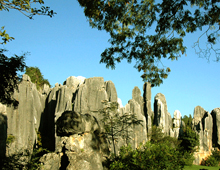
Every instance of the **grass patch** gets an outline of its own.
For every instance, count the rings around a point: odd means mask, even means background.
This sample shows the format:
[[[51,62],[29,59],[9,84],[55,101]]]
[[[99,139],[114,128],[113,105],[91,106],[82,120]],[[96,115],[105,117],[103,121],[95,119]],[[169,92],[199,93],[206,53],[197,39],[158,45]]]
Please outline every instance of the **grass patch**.
[[[203,166],[199,165],[193,165],[191,166],[186,166],[185,165],[184,170],[197,170],[202,169],[215,170],[219,170],[220,168],[220,166],[216,167]]]

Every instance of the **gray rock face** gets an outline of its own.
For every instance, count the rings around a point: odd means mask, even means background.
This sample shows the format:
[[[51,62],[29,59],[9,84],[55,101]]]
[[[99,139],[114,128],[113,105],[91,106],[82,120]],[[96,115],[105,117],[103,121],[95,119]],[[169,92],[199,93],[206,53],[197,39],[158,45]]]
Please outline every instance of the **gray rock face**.
[[[41,169],[86,169],[92,169],[103,170],[102,162],[109,156],[110,149],[113,150],[107,141],[103,134],[103,129],[101,120],[102,118],[100,111],[104,106],[102,101],[114,102],[118,101],[117,93],[113,82],[109,81],[104,82],[103,77],[97,77],[86,79],[82,77],[77,77],[71,76],[61,85],[57,83],[52,89],[45,85],[43,89],[39,92],[31,81],[29,76],[23,74],[23,79],[13,97],[19,101],[19,107],[15,109],[0,104],[0,156],[8,155],[28,149],[31,153],[37,138],[36,129],[41,132],[43,146],[50,150],[55,152],[44,155],[40,160],[42,164]],[[121,115],[127,113],[136,115],[138,119],[143,121],[141,125],[130,127],[130,131],[131,141],[123,141],[122,138],[117,140],[116,145],[117,152],[121,146],[130,143],[135,150],[141,142],[147,142],[147,133],[151,133],[151,129],[152,123],[161,128],[166,135],[169,135],[177,138],[181,132],[182,123],[181,118],[181,113],[178,111],[174,111],[174,121],[168,112],[166,100],[164,95],[160,93],[155,96],[154,103],[154,113],[151,108],[151,87],[150,83],[145,83],[143,87],[144,93],[142,98],[140,89],[136,86],[132,92],[132,99],[123,107],[119,107],[118,110]],[[195,163],[199,164],[202,158],[209,156],[214,145],[220,148],[220,108],[216,108],[210,114],[201,107],[197,106],[194,111],[193,128],[200,136],[200,149],[195,155],[196,159]],[[10,144],[9,148],[6,148],[6,140],[8,135],[15,136],[15,141]]]
[[[126,113],[135,114],[137,118],[137,119],[142,121],[142,125],[134,125],[134,126],[129,128],[131,139],[132,140],[127,141],[128,144],[129,142],[133,148],[134,149],[138,147],[140,143],[145,143],[147,140],[147,132],[146,123],[146,119],[143,113],[143,97],[141,96],[141,92],[139,88],[135,86],[132,92],[132,99],[127,102],[129,103],[125,105],[125,107],[120,109],[120,111],[122,115]],[[126,141],[120,140],[122,141],[118,142],[117,149],[115,150],[119,150],[122,145],[126,145],[126,142]]]
[[[170,130],[172,127],[172,119],[170,113],[168,113],[167,105],[166,100],[164,95],[160,93],[159,93],[155,96],[154,103],[154,124],[162,129],[162,132],[166,134],[166,135],[170,135]]]
[[[128,103],[130,106],[130,112],[136,114],[138,120],[142,120],[142,125],[144,126],[139,125],[135,125],[132,130],[134,132],[130,135],[132,135],[133,143],[131,140],[131,144],[133,144],[133,148],[137,148],[138,147],[140,143],[145,143],[147,140],[147,135],[146,120],[145,116],[142,113],[143,106],[142,108],[140,104],[133,99],[131,99],[131,101],[130,99]]]
[[[40,170],[56,170],[60,169],[61,165],[61,160],[62,154],[53,153],[49,153],[44,155],[42,155],[44,156],[39,159],[41,160],[39,160],[42,166],[40,166]]]
[[[98,112],[100,108],[101,110],[102,108],[102,100],[108,100],[108,95],[106,91],[104,80],[102,77],[93,77],[95,78],[90,78],[85,80],[84,84],[81,85],[78,90],[76,94],[76,97],[74,105],[74,111],[76,112],[83,113],[94,112]],[[116,100],[117,102],[117,99]]]
[[[118,100],[117,94],[115,86],[112,81],[107,81],[106,83],[105,81],[106,90],[108,97],[108,101],[113,102],[117,102]]]
[[[134,99],[143,109],[143,97],[141,96],[141,92],[139,88],[138,88],[136,85],[132,91],[132,99]]]
[[[72,106],[73,90],[69,87],[65,86],[61,86],[57,92],[58,93],[57,96],[57,102],[55,112],[55,121],[59,118],[64,111],[70,111],[72,110]]]
[[[58,136],[69,136],[75,134],[79,134],[92,132],[99,131],[99,126],[97,121],[96,118],[88,114],[84,114],[84,115],[77,113],[73,111],[65,111],[62,115],[57,121],[56,123],[57,129],[56,127],[56,132]],[[98,133],[100,132],[95,132]]]
[[[172,130],[173,134],[169,136],[177,138],[180,136],[178,135],[181,135],[183,128],[182,130],[183,125],[182,124],[182,119],[181,121],[182,117],[181,114],[179,110],[175,110],[174,112],[173,127],[173,132]]]
[[[104,157],[109,154],[108,147],[106,144],[106,140],[102,137],[100,133],[100,129],[97,121],[95,117],[88,114],[80,114],[73,111],[65,111],[61,116],[56,122],[57,128],[57,133],[58,139],[56,147],[56,153],[51,154],[51,153],[45,155],[39,160],[42,164],[41,169],[49,169],[53,168],[54,170],[63,169],[75,169],[79,170],[83,169],[94,170],[92,169],[103,170],[102,162],[104,161]]]
[[[151,84],[149,82],[145,82],[147,83],[144,83],[143,88],[144,93],[143,95],[144,105],[143,110],[144,108],[144,114],[146,118],[147,128],[147,133],[150,134],[151,134],[151,130],[152,124],[154,118],[154,114],[151,108]]]
[[[196,164],[199,164],[201,160],[211,154],[212,144],[212,140],[213,124],[213,120],[211,115],[200,106],[196,106],[194,110],[193,126],[193,129],[199,134],[200,140],[200,145],[198,153],[196,153],[197,160]]]
[[[97,118],[98,122],[100,116],[98,116],[99,110],[102,109],[103,109],[103,105],[102,101],[106,100],[110,102],[117,102],[118,98],[117,97],[117,93],[114,84],[110,81],[104,82],[104,79],[101,77],[94,77],[85,80],[84,84],[81,85],[78,89],[76,93],[75,101],[74,102],[74,111],[82,114],[89,113]]]
[[[211,114],[213,118],[213,139],[212,139],[214,146],[220,148],[220,108],[214,108],[216,109],[212,110]]]
[[[48,95],[51,90],[49,86],[50,85],[44,84],[42,92],[42,94]]]
[[[62,84],[65,85],[68,87],[72,88],[73,92],[75,92],[78,87],[79,86],[84,83],[84,82],[86,78],[81,76],[76,77],[74,76],[69,76],[71,77],[66,78],[68,79]]]
[[[39,130],[41,134],[43,147],[44,147],[52,151],[56,150],[55,149],[55,119],[59,119],[55,116],[56,106],[57,108],[58,95],[60,87],[61,86],[55,86],[50,92],[47,97],[45,102],[45,106],[44,111],[41,116],[41,120]]]
[[[55,123],[56,121],[61,115],[64,111],[72,111],[72,107],[73,99],[75,95],[76,91],[76,88],[80,86],[84,81],[85,78],[81,77],[76,77],[72,76],[68,78],[67,79],[63,86],[57,83],[53,89],[49,92],[47,97],[46,104],[44,111],[41,117],[41,124],[39,129],[41,133],[42,136],[43,146],[47,148],[52,151],[55,150],[56,137],[55,130]]]
[[[40,123],[41,115],[44,110],[45,106],[45,102],[46,96],[39,93],[36,88],[35,84],[31,83],[29,76],[28,76],[24,74],[21,82],[18,86],[18,90],[14,94],[14,98],[19,101],[19,104],[17,109],[15,109],[11,107],[7,107],[5,113],[7,117],[7,121],[8,127],[7,132],[8,136],[9,134],[15,137],[15,141],[11,144],[6,153],[10,155],[14,153],[17,153],[21,151],[26,149],[31,152],[36,139],[36,130],[38,130]]]

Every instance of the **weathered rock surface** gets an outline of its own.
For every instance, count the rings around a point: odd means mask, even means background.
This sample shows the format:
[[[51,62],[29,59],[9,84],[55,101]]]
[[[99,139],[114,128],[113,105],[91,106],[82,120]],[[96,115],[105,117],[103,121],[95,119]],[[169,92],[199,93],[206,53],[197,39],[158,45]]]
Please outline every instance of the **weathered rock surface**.
[[[136,85],[132,91],[132,99],[134,99],[141,107],[142,109],[143,107],[143,97],[141,96],[141,92],[139,88],[138,88]]]
[[[202,159],[207,157],[207,156],[211,154],[212,144],[212,140],[213,124],[213,120],[211,114],[203,109],[201,106],[196,106],[194,110],[194,112],[193,125],[192,125],[194,130],[199,134],[200,140],[200,145],[198,153],[195,154],[196,159],[194,163],[196,164],[200,164]]]
[[[108,97],[108,101],[111,102],[117,102],[118,100],[117,93],[114,83],[112,81],[108,81],[106,82],[105,83],[106,90]]]
[[[13,97],[20,102],[17,109],[5,106],[0,103],[0,156],[4,156],[6,152],[8,155],[28,149],[31,153],[37,138],[36,130],[41,131],[42,142],[43,146],[54,152],[44,155],[41,159],[42,169],[103,169],[103,162],[105,158],[109,156],[110,149],[113,150],[111,146],[103,136],[102,117],[100,111],[104,106],[102,101],[115,102],[119,101],[114,84],[110,81],[106,81],[101,77],[87,78],[70,76],[62,85],[57,83],[54,88],[44,85],[43,89],[39,92],[31,81],[29,76],[23,74],[23,79]],[[136,114],[137,118],[142,121],[143,127],[141,125],[130,127],[130,132],[131,139],[129,141],[134,149],[142,142],[148,141],[147,134],[151,132],[152,123],[162,129],[164,133],[177,138],[181,132],[182,126],[181,113],[175,110],[173,122],[171,116],[168,112],[166,100],[164,95],[159,93],[155,96],[154,103],[154,113],[151,107],[151,83],[145,83],[143,87],[143,98],[139,88],[135,86],[132,92],[132,98],[124,107],[120,106],[118,110],[120,114]],[[196,164],[200,163],[201,159],[207,157],[211,152],[213,146],[220,148],[220,108],[214,109],[210,114],[201,107],[197,106],[194,111],[193,128],[200,136],[200,148],[196,155]],[[6,140],[8,135],[14,136],[15,140],[6,151]],[[128,141],[119,139],[116,143],[117,150]]]
[[[220,148],[220,108],[216,108],[212,110],[211,113],[213,120],[213,132],[212,141],[214,146]]]
[[[109,154],[108,146],[105,140],[100,133],[99,125],[95,117],[88,114],[83,114],[77,113],[73,111],[65,111],[61,116],[56,122],[57,128],[57,135],[58,137],[56,143],[56,153],[51,154],[51,153],[47,154],[42,157],[40,161],[42,165],[41,169],[49,169],[53,168],[55,170],[62,169],[66,169],[93,170],[93,169],[102,170],[103,169],[102,162],[104,161],[104,157]]]
[[[76,98],[74,102],[74,111],[81,113],[96,112],[103,108],[103,104],[101,102],[104,100],[108,100],[108,95],[106,91],[106,87],[104,81],[105,80],[101,77],[95,77],[93,78],[89,78],[85,80],[84,84],[81,85],[78,90],[76,94]],[[110,89],[109,94],[111,91]],[[117,99],[116,100],[117,102]]]
[[[151,84],[149,82],[145,82],[147,83],[144,83],[143,88],[144,93],[143,96],[144,104],[143,108],[144,110],[144,114],[146,118],[146,122],[147,132],[149,134],[151,134],[151,130],[152,124],[154,117],[154,112],[152,111],[151,104]]]
[[[181,134],[183,130],[182,127],[183,127],[182,123],[182,119],[181,121],[182,117],[181,114],[179,110],[175,110],[174,112],[173,125],[173,129],[171,133],[173,134],[171,135],[170,133],[171,138],[172,137],[178,138]]]
[[[27,150],[31,153],[33,148],[33,146],[36,140],[36,130],[38,130],[40,124],[41,116],[43,110],[44,112],[46,95],[44,95],[40,94],[35,85],[30,80],[29,76],[28,76],[24,74],[21,82],[18,86],[18,91],[14,92],[14,97],[19,103],[17,110],[12,107],[6,107],[7,123],[8,126],[7,133],[15,137],[15,141],[11,144],[6,153],[10,154],[17,153],[21,151],[26,149]]]
[[[132,92],[132,99],[127,102],[129,103],[125,105],[125,107],[120,109],[121,114],[129,113],[131,114],[135,114],[137,118],[137,119],[142,121],[141,125],[134,125],[134,126],[129,128],[129,131],[131,131],[130,136],[131,136],[131,140],[129,140],[129,142],[134,149],[138,147],[140,143],[145,143],[147,140],[147,132],[146,123],[146,119],[143,113],[143,97],[141,96],[141,92],[139,88],[135,86]],[[126,145],[126,141],[119,141],[117,147],[117,151],[119,150],[122,145]]]
[[[95,117],[88,114],[84,114],[84,115],[77,113],[73,111],[65,111],[59,118],[56,122],[56,132],[57,136],[69,136],[75,134],[89,133],[97,131],[96,133],[99,133],[100,129],[98,122]]]
[[[129,100],[128,104],[130,105],[130,109],[131,113],[132,113],[136,114],[137,118],[137,119],[142,121],[142,125],[134,125],[133,130],[133,132],[131,136],[132,136],[133,142],[130,143],[133,143],[133,148],[137,148],[138,147],[140,143],[145,143],[147,140],[147,135],[146,120],[145,116],[142,113],[143,106],[142,108],[140,104],[133,99],[132,99],[130,100]]]
[[[154,101],[154,125],[155,125],[161,128],[163,133],[167,134],[165,135],[170,135],[170,130],[172,127],[172,119],[170,113],[168,112],[166,100],[164,95],[160,93],[159,93],[155,96]]]
[[[76,76],[71,76],[69,77],[68,77],[66,81],[64,81],[63,85],[67,85],[65,86],[72,88],[73,92],[75,92],[78,87],[79,86],[84,83],[84,82],[86,78],[81,76],[74,77]]]

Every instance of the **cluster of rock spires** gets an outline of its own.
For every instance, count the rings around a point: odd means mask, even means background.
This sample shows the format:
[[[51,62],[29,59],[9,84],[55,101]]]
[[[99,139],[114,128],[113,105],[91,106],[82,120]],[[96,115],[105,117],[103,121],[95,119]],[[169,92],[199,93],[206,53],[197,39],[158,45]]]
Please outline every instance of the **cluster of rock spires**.
[[[38,91],[28,76],[24,74],[18,90],[14,95],[14,98],[19,101],[19,105],[17,109],[0,104],[0,156],[9,155],[27,150],[31,153],[36,143],[38,130],[41,134],[43,146],[54,152],[52,152],[44,155],[40,160],[42,164],[41,169],[79,169],[93,169],[102,170],[104,161],[111,151],[111,147],[106,140],[101,134],[103,130],[101,123],[99,110],[103,108],[102,101],[119,102],[114,84],[110,81],[106,81],[101,77],[95,77],[86,79],[82,77],[76,77],[72,76],[68,78],[63,85],[56,84],[52,89],[45,85],[41,91]],[[154,99],[154,111],[151,107],[151,84],[145,83],[143,87],[143,96],[141,96],[141,92],[138,87],[134,87],[132,94],[132,99],[123,107],[119,107],[118,110],[121,114],[126,113],[135,113],[138,119],[143,121],[143,126],[134,126],[131,136],[132,136],[131,144],[134,149],[142,142],[149,140],[148,135],[151,131],[152,124],[160,127],[165,134],[178,138],[183,127],[183,123],[181,119],[181,114],[177,109],[174,113],[173,119],[168,111],[165,96],[159,92]],[[196,159],[194,164],[199,164],[202,159],[210,155],[213,147],[220,147],[220,108],[215,109],[210,113],[206,111],[201,107],[197,106],[194,111],[193,128],[200,136],[200,146],[199,150],[195,155]],[[15,141],[11,143],[9,147],[6,147],[6,140],[8,135],[15,136]],[[116,145],[117,151],[125,142],[119,140]]]

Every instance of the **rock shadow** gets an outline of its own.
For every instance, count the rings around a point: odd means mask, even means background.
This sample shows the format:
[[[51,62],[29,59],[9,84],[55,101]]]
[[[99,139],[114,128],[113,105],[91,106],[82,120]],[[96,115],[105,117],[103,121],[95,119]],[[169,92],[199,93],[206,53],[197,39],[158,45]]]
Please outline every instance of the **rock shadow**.
[[[6,148],[7,132],[7,122],[8,124],[7,116],[1,113],[0,114],[0,160],[3,156],[4,158],[6,154]]]
[[[63,154],[61,158],[61,165],[60,170],[66,170],[66,169],[70,162],[68,157],[66,153],[67,148],[66,150],[65,146],[62,147],[62,152]]]

